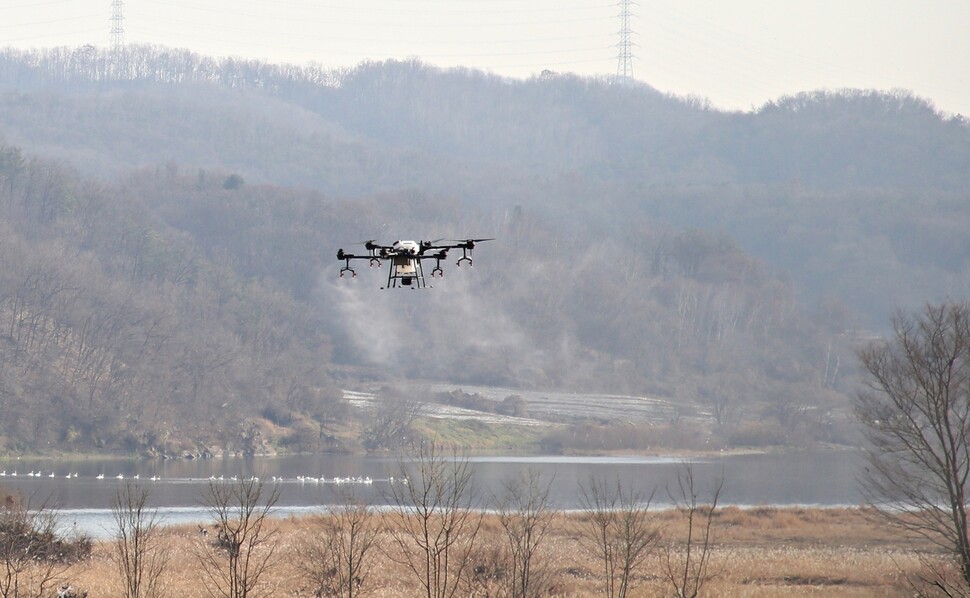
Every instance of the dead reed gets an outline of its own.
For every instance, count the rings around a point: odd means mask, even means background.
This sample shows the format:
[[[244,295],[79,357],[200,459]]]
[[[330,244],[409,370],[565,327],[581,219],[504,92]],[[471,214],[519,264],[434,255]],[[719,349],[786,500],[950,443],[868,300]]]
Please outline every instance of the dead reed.
[[[714,548],[709,581],[701,595],[752,598],[775,596],[878,596],[882,598],[913,595],[907,580],[930,560],[943,560],[930,546],[912,541],[903,542],[861,509],[764,508],[742,509],[729,507],[718,510],[714,526]],[[579,540],[581,514],[556,513],[549,535],[536,555],[544,573],[542,595],[582,598],[601,596],[601,565],[583,549]],[[277,563],[259,596],[314,596],[317,590],[296,565],[299,546],[315,529],[307,517],[274,520],[280,531]],[[171,556],[164,583],[167,595],[189,598],[209,596],[202,584],[195,548],[201,543],[214,541],[213,534],[201,535],[197,528],[173,527],[163,531]],[[377,540],[379,548],[371,554],[376,564],[360,595],[379,597],[410,597],[419,595],[419,586],[411,573],[385,555],[392,545],[386,531],[381,529]],[[71,567],[65,580],[93,597],[122,595],[122,581],[111,558],[111,541],[97,543],[90,558]],[[489,515],[478,532],[464,596],[484,596],[484,582],[475,582],[475,572],[500,570],[504,538],[495,518]],[[661,573],[659,545],[653,557],[637,573],[637,585],[631,595],[646,597],[670,595],[670,590]],[[652,519],[661,533],[660,542],[676,553],[686,528],[678,512],[656,511]],[[382,525],[376,516],[373,524]]]

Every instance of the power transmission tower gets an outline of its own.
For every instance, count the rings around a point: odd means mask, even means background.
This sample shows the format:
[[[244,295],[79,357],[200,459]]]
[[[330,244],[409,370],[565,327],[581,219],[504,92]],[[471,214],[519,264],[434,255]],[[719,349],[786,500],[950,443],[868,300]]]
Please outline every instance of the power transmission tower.
[[[111,7],[111,16],[110,45],[112,53],[116,55],[123,49],[124,43],[124,29],[123,0],[112,0]]]
[[[619,41],[617,45],[618,49],[617,80],[621,82],[630,82],[633,78],[633,65],[631,20],[633,16],[631,7],[635,4],[632,0],[619,0],[620,13],[619,14],[620,22]]]

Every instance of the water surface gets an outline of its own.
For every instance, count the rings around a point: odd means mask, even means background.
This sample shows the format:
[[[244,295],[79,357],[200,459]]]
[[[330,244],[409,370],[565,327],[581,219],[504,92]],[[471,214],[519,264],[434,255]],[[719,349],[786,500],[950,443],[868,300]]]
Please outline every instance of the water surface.
[[[271,485],[279,483],[281,494],[275,513],[281,515],[317,512],[343,501],[347,493],[378,507],[392,504],[392,485],[403,483],[402,467],[407,463],[397,456],[326,455],[169,461],[69,460],[15,460],[0,462],[0,486],[20,492],[35,504],[47,501],[57,506],[63,525],[101,537],[111,534],[110,504],[120,488],[135,479],[150,490],[150,501],[167,523],[183,523],[208,520],[208,514],[203,505],[203,495],[210,484],[231,483],[231,479],[257,477]],[[807,451],[789,453],[730,455],[691,459],[695,481],[704,500],[720,477],[724,480],[720,504],[789,506],[796,505],[827,506],[858,505],[863,501],[856,478],[861,464],[860,454],[849,451]],[[533,470],[540,472],[544,480],[551,482],[551,503],[559,509],[582,509],[582,489],[594,479],[619,480],[624,488],[652,499],[652,505],[670,506],[669,490],[675,490],[678,472],[683,472],[684,459],[661,457],[577,457],[558,456],[476,456],[468,458],[479,499],[485,503],[502,492],[505,482]]]

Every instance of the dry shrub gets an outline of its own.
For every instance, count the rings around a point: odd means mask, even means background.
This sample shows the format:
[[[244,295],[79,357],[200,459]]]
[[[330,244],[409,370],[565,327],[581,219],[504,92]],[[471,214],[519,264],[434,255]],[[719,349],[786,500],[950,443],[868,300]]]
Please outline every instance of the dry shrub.
[[[772,547],[723,548],[716,553],[720,575],[711,582],[710,595],[730,597],[737,596],[753,597],[810,595],[815,596],[911,596],[902,571],[911,570],[919,563],[912,553],[864,549],[820,547],[797,548],[789,546]]]
[[[477,546],[469,556],[471,572],[463,582],[464,595],[473,596],[500,596],[508,578],[507,557],[502,546],[490,542],[486,545]]]

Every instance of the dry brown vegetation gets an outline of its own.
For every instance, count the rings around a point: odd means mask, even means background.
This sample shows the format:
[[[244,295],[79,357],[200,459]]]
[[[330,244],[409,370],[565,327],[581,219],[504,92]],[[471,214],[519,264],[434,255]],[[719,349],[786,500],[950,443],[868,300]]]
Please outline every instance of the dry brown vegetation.
[[[702,595],[731,597],[810,596],[873,596],[888,597],[913,595],[907,580],[930,563],[943,561],[926,543],[902,542],[862,509],[757,508],[745,509],[729,507],[718,510],[715,521],[711,577]],[[582,598],[601,596],[599,563],[582,549],[579,539],[582,514],[555,513],[548,535],[535,556],[548,573],[544,595]],[[313,596],[318,589],[297,566],[300,547],[309,534],[319,533],[320,518],[274,520],[280,531],[277,563],[262,589],[255,596]],[[163,530],[172,553],[165,580],[166,595],[189,598],[206,596],[195,549],[203,542],[214,542],[213,533],[203,537],[195,527],[174,527]],[[396,549],[388,533],[381,529],[377,539],[379,549],[370,553],[376,564],[359,595],[382,597],[408,597],[421,594],[415,576],[382,552]],[[92,557],[69,568],[65,580],[93,597],[121,595],[122,582],[110,557],[113,546],[106,540],[95,547]],[[482,571],[500,569],[503,529],[497,516],[487,516],[479,531],[471,566]],[[632,596],[663,596],[672,594],[661,576],[658,548],[638,573]],[[661,546],[682,543],[686,528],[682,516],[674,511],[656,511],[652,517],[662,533]],[[498,596],[495,586],[486,594],[484,585],[475,580],[474,571],[458,596]],[[381,517],[374,516],[373,523],[381,526]]]

